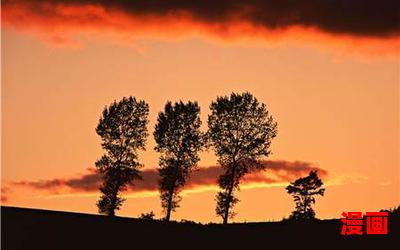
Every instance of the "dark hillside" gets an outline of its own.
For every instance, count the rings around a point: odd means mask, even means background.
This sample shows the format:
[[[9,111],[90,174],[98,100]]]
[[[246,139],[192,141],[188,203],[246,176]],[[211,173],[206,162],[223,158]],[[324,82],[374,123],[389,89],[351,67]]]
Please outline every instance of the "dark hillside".
[[[2,206],[1,211],[1,242],[3,250],[14,249],[135,249],[141,247],[145,249],[154,249],[162,246],[167,249],[191,249],[196,248],[219,249],[238,249],[242,245],[246,249],[268,249],[274,246],[279,246],[285,249],[318,249],[351,249],[386,249],[399,243],[399,218],[392,218],[389,224],[389,235],[340,236],[341,222],[338,220],[320,220],[306,223],[282,222],[246,223],[224,225],[216,224],[203,225],[199,224],[153,221],[119,217],[109,218],[104,216],[21,208],[7,207]]]

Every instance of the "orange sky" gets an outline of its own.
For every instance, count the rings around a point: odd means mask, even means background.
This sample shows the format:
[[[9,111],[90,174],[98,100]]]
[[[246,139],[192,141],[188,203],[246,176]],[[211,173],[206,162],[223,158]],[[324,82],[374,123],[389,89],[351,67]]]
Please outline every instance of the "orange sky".
[[[118,29],[111,25],[104,26],[104,31],[92,22],[82,24],[83,28],[64,21],[62,25],[38,16],[29,23],[5,11],[2,29],[2,188],[5,205],[96,213],[97,191],[80,192],[63,189],[57,190],[40,190],[21,185],[14,182],[76,178],[87,173],[102,152],[99,139],[94,130],[104,106],[116,99],[131,95],[147,101],[150,105],[149,129],[152,134],[157,114],[168,100],[198,100],[204,129],[210,102],[218,96],[233,92],[251,91],[260,101],[265,102],[278,124],[278,136],[273,140],[271,160],[292,162],[301,161],[328,172],[324,179],[327,186],[326,196],[317,199],[316,208],[317,216],[322,218],[339,217],[342,211],[374,211],[400,204],[399,113],[399,37],[362,37],[345,34],[338,35],[313,29],[297,27],[276,31],[265,30],[243,34],[234,32],[235,39],[210,31],[208,25],[186,20],[179,31],[171,29],[176,22],[166,30],[157,22]],[[240,202],[235,209],[238,214],[234,221],[278,220],[290,213],[293,208],[291,197],[284,192],[287,182],[265,183],[245,184],[239,194]],[[185,191],[181,207],[171,217],[206,222],[220,220],[214,215],[216,186],[203,186]],[[158,217],[163,216],[157,192],[130,192],[118,215],[135,216],[153,209]],[[139,155],[147,170],[156,168],[159,155],[153,151],[154,141],[150,135],[146,151]],[[200,167],[214,166],[217,160],[211,151],[202,153]],[[121,16],[118,22],[128,23]],[[81,13],[72,8],[73,15]],[[26,17],[35,14],[22,12]],[[54,34],[63,35],[54,40]],[[61,44],[56,41],[74,41]]]

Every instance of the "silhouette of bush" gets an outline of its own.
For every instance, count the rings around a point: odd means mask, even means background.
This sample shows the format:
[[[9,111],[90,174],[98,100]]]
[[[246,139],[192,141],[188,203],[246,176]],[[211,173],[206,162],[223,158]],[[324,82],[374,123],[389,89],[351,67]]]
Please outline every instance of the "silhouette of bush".
[[[388,212],[389,217],[391,217],[400,218],[400,204],[399,206],[392,208],[379,210],[382,212]]]
[[[202,223],[198,223],[194,221],[185,219],[181,219],[180,222],[181,223],[185,224],[189,224],[194,225],[200,224]]]
[[[153,211],[151,211],[147,213],[142,213],[139,218],[145,220],[155,220],[155,215]]]
[[[318,176],[316,170],[312,170],[308,176],[298,179],[286,187],[287,192],[292,195],[296,205],[295,209],[292,213],[289,218],[291,220],[302,220],[315,219],[315,213],[311,205],[315,203],[315,197],[313,196],[319,195],[323,196],[326,188],[321,188],[323,184],[321,180]]]

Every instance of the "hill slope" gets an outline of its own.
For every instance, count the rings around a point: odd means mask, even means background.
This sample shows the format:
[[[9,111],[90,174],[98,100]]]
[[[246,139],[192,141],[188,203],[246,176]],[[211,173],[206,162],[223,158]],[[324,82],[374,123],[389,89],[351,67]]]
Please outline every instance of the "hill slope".
[[[224,225],[215,224],[203,225],[197,224],[155,221],[146,221],[138,219],[117,217],[109,218],[104,216],[11,207],[1,206],[1,213],[2,228],[1,232],[2,240],[1,245],[3,250],[14,249],[132,249],[140,247],[147,249],[154,249],[161,246],[170,249],[217,248],[226,249],[230,248],[237,249],[243,245],[248,249],[261,248],[266,249],[276,244],[286,249],[290,247],[311,248],[337,247],[339,249],[347,249],[351,247],[358,249],[374,249],[392,245],[399,242],[400,224],[398,218],[389,222],[389,235],[340,236],[341,222],[338,220],[322,220],[305,223],[283,222],[247,223]]]

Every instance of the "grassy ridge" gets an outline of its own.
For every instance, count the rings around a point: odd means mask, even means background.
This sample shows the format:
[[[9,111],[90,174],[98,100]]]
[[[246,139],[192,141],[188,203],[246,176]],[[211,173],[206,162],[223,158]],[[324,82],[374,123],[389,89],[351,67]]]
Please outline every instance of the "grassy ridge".
[[[200,224],[156,221],[120,217],[110,218],[105,216],[32,209],[9,207],[1,206],[2,238],[2,249],[126,249],[132,249],[140,247],[146,249],[155,249],[161,247],[172,249],[196,249],[201,248],[214,249],[218,248],[225,249],[229,248],[238,249],[241,245],[247,249],[266,249],[272,246],[281,246],[285,249],[294,247],[320,249],[336,247],[340,249],[347,249],[351,247],[358,249],[384,249],[399,243],[400,229],[399,218],[392,218],[389,223],[389,235],[340,236],[341,220],[318,220],[307,222],[277,222],[239,223],[226,225],[214,224],[204,225]]]

